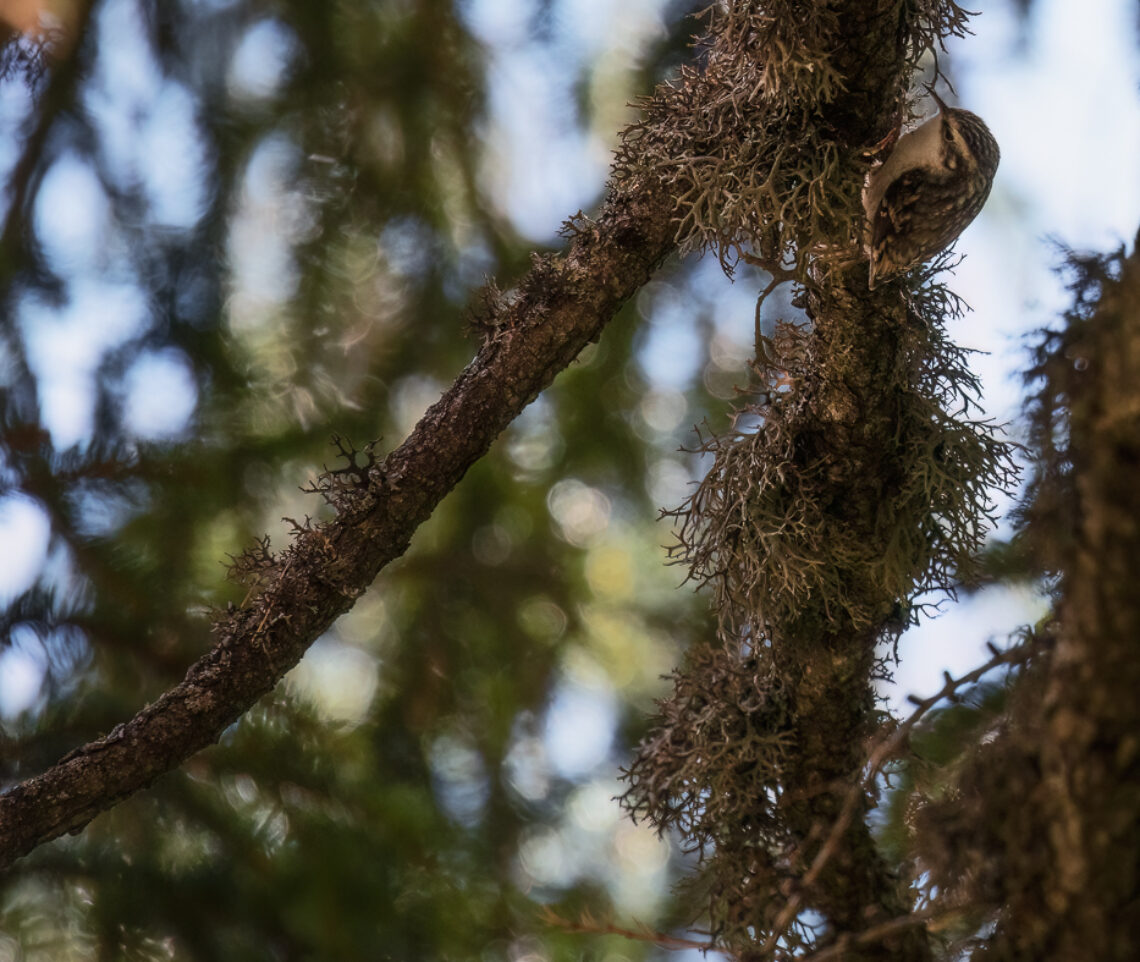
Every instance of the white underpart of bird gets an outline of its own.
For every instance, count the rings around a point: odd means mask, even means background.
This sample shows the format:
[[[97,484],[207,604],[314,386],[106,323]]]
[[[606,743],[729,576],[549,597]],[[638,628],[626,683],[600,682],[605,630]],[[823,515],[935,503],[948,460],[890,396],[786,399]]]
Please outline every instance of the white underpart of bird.
[[[906,171],[920,167],[934,168],[940,163],[941,147],[941,114],[924,122],[917,128],[900,137],[886,161],[868,173],[863,192],[863,203],[868,225],[872,224],[887,187]]]

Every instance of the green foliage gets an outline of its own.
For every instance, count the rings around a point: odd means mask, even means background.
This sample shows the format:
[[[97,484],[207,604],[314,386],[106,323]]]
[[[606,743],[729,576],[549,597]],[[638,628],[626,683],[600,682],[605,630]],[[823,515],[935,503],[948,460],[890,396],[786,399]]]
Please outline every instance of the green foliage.
[[[52,149],[28,145],[32,177],[4,232],[0,467],[6,496],[20,493],[50,520],[50,555],[32,587],[3,611],[3,648],[43,660],[43,685],[19,717],[4,717],[1,766],[6,787],[118,724],[174,683],[209,645],[211,612],[246,595],[226,569],[266,532],[279,552],[293,523],[329,510],[308,488],[335,456],[331,435],[389,450],[475,351],[466,309],[489,274],[509,284],[527,268],[533,244],[519,237],[483,174],[502,144],[488,131],[487,50],[452,3],[149,4],[90,30],[75,48],[72,83],[36,105],[35,121],[53,132]],[[508,958],[529,950],[580,958],[584,943],[540,922],[538,905],[557,899],[652,918],[664,898],[664,845],[639,860],[649,838],[606,815],[613,761],[566,771],[543,737],[559,696],[576,685],[612,701],[616,756],[641,733],[643,712],[687,639],[707,629],[701,605],[661,567],[649,472],[677,446],[675,436],[634,429],[648,383],[633,357],[641,342],[632,308],[498,444],[419,532],[412,548],[316,647],[279,690],[188,765],[94,822],[81,836],[41,847],[3,881],[0,929],[26,959]],[[47,329],[77,301],[88,266],[59,262],[27,215],[64,142],[98,182],[108,205],[99,270],[137,292],[146,319],[113,345],[92,376],[94,420],[82,440],[62,451],[38,402],[53,371],[33,368],[30,303]],[[166,150],[203,149],[187,181],[200,186],[201,208],[182,226],[164,224],[141,173],[142,134],[128,122],[122,144],[97,110],[78,109],[119,54],[106,31],[153,69],[153,83],[191,98],[194,122]],[[150,436],[134,427],[131,373],[152,353],[183,363],[197,399],[190,420],[168,435]],[[276,87],[242,82],[235,69],[241,44],[277,37],[263,61],[283,61]],[[661,58],[676,57],[678,23],[641,68],[609,83],[650,82]],[[544,876],[527,858],[544,841],[574,855]],[[580,82],[603,83],[586,60]],[[587,509],[592,525],[575,527],[575,512]]]

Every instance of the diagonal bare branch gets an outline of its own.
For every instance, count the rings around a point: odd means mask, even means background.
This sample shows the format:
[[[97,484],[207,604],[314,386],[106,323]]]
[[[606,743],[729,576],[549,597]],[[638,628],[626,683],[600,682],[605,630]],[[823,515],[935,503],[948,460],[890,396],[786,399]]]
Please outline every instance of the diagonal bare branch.
[[[182,682],[106,736],[72,752],[48,770],[17,785],[0,798],[0,868],[47,840],[81,830],[95,815],[127,797],[213,742],[296,664],[312,642],[365,591],[382,568],[405,551],[415,530],[485,452],[497,436],[600,332],[628,297],[644,284],[674,245],[671,208],[643,182],[611,194],[596,223],[577,222],[567,254],[538,258],[518,289],[489,302],[479,322],[489,334],[477,355],[399,447],[370,469],[352,490],[341,487],[331,499],[339,511],[331,522],[299,529],[291,545],[259,573],[259,588],[242,607],[227,613],[214,625],[215,647],[191,666]]]

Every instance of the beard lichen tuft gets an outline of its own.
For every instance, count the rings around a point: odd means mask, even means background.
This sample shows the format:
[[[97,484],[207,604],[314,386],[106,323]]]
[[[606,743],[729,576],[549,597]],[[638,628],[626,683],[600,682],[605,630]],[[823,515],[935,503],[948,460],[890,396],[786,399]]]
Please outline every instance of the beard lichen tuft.
[[[825,296],[815,295],[814,327],[780,326],[769,343],[768,361],[799,386],[789,393],[766,395],[742,407],[733,430],[701,439],[701,449],[712,456],[711,470],[674,516],[678,535],[673,557],[709,593],[718,618],[718,637],[691,653],[654,727],[630,766],[625,805],[662,829],[675,828],[703,858],[688,892],[699,893],[721,943],[740,951],[774,936],[770,927],[790,903],[783,893],[788,879],[803,875],[814,851],[808,837],[835,816],[829,780],[859,768],[861,745],[879,722],[868,688],[879,642],[891,642],[915,619],[932,592],[953,592],[958,567],[979,549],[994,520],[993,491],[1012,487],[1017,477],[1013,447],[994,424],[970,415],[977,400],[978,381],[967,365],[969,353],[946,339],[944,323],[961,305],[947,289],[934,284],[911,296],[899,319],[879,319],[874,338],[865,325],[845,328]],[[822,888],[797,897],[820,912],[843,900]],[[812,938],[792,918],[777,937],[808,947]],[[856,368],[876,383],[869,400],[852,391]],[[854,396],[851,409],[832,401],[832,377]],[[852,850],[871,845],[852,834]],[[881,367],[864,371],[872,354]]]
[[[952,591],[959,565],[979,549],[994,521],[992,491],[1009,489],[1017,478],[1012,446],[991,421],[968,416],[977,402],[978,380],[968,366],[969,352],[948,341],[944,328],[945,313],[957,311],[958,299],[941,285],[933,285],[911,298],[905,328],[897,332],[897,356],[891,372],[897,380],[884,394],[891,408],[877,413],[892,420],[890,436],[861,440],[861,450],[851,452],[851,433],[829,432],[809,394],[820,363],[817,342],[799,327],[783,324],[769,343],[768,362],[801,388],[789,395],[767,394],[737,411],[737,422],[760,426],[702,438],[698,449],[712,456],[712,467],[686,502],[672,513],[679,533],[673,560],[688,565],[692,579],[711,590],[723,639],[828,632],[828,624],[843,624],[858,632],[880,623],[889,609],[915,611],[914,598],[937,590]],[[873,467],[879,480],[874,507],[857,503],[850,473]]]
[[[679,77],[639,103],[642,118],[624,131],[613,168],[616,183],[638,183],[648,175],[675,199],[676,239],[682,251],[714,249],[727,272],[743,258],[777,269],[791,269],[803,276],[810,260],[845,263],[860,254],[863,225],[861,190],[871,159],[870,148],[883,133],[853,120],[862,112],[887,117],[897,114],[907,89],[896,68],[901,59],[907,81],[924,54],[949,37],[965,34],[967,14],[958,4],[942,0],[908,3],[904,14],[897,0],[871,0],[856,14],[840,12],[837,4],[796,0],[757,0],[709,6],[705,12],[706,34],[697,46],[703,54],[696,66],[683,67]],[[881,33],[874,64],[864,56],[847,63],[843,56],[857,46],[852,35]]]
[[[764,382],[737,411],[730,430],[698,439],[712,468],[673,516],[678,538],[671,555],[708,594],[719,618],[716,637],[690,651],[653,728],[629,766],[624,805],[662,831],[675,829],[700,861],[685,890],[721,948],[747,960],[794,958],[829,944],[829,940],[906,914],[910,903],[875,848],[865,817],[872,800],[849,790],[865,764],[864,745],[881,723],[871,685],[884,666],[880,643],[895,641],[933,591],[952,592],[960,563],[979,549],[993,521],[993,492],[1016,482],[1013,448],[994,424],[975,416],[979,386],[964,350],[949,342],[944,327],[963,307],[951,292],[924,275],[921,287],[868,293],[860,257],[863,217],[860,195],[872,148],[898,118],[918,62],[949,36],[965,33],[966,13],[947,0],[870,0],[860,5],[806,0],[757,0],[711,7],[703,62],[644,102],[644,121],[626,130],[614,170],[618,186],[652,185],[673,197],[676,238],[683,250],[714,250],[727,272],[743,258],[797,284],[799,319],[778,321],[771,337],[757,336],[756,372]],[[857,957],[928,960],[925,932],[918,926]]]

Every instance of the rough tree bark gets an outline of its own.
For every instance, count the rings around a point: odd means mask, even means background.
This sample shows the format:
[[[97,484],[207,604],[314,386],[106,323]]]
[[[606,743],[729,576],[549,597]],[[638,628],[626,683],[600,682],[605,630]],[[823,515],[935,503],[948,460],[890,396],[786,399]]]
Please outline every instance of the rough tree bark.
[[[1042,692],[1027,729],[1035,738],[1017,747],[1031,761],[1021,785],[1005,785],[989,814],[1013,843],[999,856],[1000,888],[1009,903],[994,938],[981,956],[988,960],[1132,960],[1140,955],[1140,700],[1135,696],[1140,686],[1140,594],[1135,583],[1140,566],[1140,342],[1140,236],[1130,257],[1077,260],[1080,297],[1065,329],[1049,336],[1040,349],[1038,371],[1046,382],[1035,406],[1037,439],[1043,448],[1036,522],[1044,528],[1053,564],[1062,574],[1053,652],[1043,665]]]

